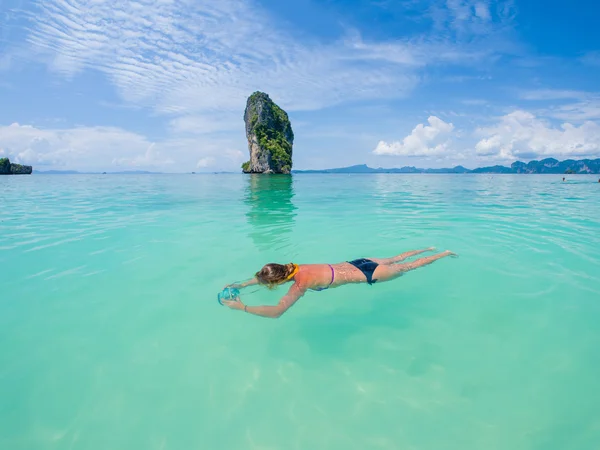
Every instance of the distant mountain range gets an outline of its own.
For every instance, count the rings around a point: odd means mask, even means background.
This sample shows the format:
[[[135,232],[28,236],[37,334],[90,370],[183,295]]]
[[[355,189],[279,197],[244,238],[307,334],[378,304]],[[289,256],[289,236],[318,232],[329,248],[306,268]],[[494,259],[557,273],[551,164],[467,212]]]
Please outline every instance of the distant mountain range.
[[[292,173],[305,174],[309,173],[321,174],[376,173],[386,173],[417,174],[421,173],[438,174],[461,174],[476,173],[511,174],[600,174],[600,159],[567,160],[559,161],[553,158],[548,158],[540,161],[533,160],[528,163],[517,161],[509,167],[498,165],[473,169],[468,169],[460,165],[452,168],[426,169],[407,166],[400,168],[371,168],[364,164],[340,168],[313,170],[292,170]],[[80,172],[72,170],[61,171],[55,170],[44,171],[34,170],[34,174],[158,174],[162,172],[136,171],[106,172]],[[217,173],[235,173],[233,172],[213,172]]]
[[[410,166],[399,168],[372,168],[365,165],[355,165],[350,167],[318,170],[292,170],[293,173],[395,173],[452,173],[456,174],[477,173],[514,174],[596,174],[600,173],[600,159],[567,160],[563,161],[559,161],[553,158],[549,158],[539,161],[531,161],[527,163],[516,161],[509,167],[498,165],[478,168],[471,170],[459,165],[453,168],[429,169],[423,169]]]
[[[371,168],[364,164],[360,165],[356,165],[340,168],[317,170],[292,170],[292,173],[370,173],[470,173],[471,171],[462,166],[457,166],[453,168],[431,169],[424,169],[412,167],[392,168]]]

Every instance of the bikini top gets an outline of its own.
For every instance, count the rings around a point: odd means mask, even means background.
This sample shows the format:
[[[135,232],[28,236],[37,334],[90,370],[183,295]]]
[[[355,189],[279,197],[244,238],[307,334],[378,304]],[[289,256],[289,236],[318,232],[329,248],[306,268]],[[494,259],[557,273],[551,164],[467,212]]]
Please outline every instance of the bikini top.
[[[328,264],[331,270],[331,280],[329,284],[325,287],[323,287],[311,289],[309,290],[316,291],[320,291],[328,289],[332,284],[334,281],[335,273],[333,267],[329,264]]]
[[[329,264],[328,265],[331,270],[331,280],[329,284],[325,287],[313,288],[309,290],[316,291],[320,291],[328,289],[332,284],[334,282],[335,274],[333,267]],[[299,266],[297,264],[293,264],[294,268],[292,272],[286,277],[286,281],[290,280],[297,274],[299,270]]]

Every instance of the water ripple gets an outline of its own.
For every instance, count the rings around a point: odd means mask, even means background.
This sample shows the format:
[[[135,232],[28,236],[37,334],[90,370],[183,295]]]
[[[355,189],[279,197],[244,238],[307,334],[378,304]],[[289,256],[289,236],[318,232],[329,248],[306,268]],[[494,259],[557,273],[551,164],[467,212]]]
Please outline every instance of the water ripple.
[[[0,448],[41,448],[200,448],[218,441],[218,448],[447,448],[450,441],[455,448],[593,448],[600,438],[597,422],[597,398],[600,291],[600,183],[563,183],[554,176],[396,175],[353,175],[243,176],[239,175],[63,176],[0,177],[0,275],[0,400],[10,408],[0,411]],[[360,257],[385,257],[431,245],[459,252],[460,258],[443,260],[386,284],[348,286],[307,295],[278,321],[262,320],[218,306],[214,296],[224,284],[249,277],[266,262],[334,262]],[[284,291],[263,289],[243,296],[248,305],[276,303]]]

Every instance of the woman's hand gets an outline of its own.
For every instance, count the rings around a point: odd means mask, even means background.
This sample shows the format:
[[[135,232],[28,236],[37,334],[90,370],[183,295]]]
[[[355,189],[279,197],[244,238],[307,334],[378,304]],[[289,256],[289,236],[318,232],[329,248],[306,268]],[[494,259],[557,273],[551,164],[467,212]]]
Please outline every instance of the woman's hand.
[[[242,284],[233,283],[224,286],[224,290],[226,288],[240,289],[244,287]]]
[[[244,310],[245,306],[242,302],[239,296],[234,300],[222,300],[222,304],[232,309],[243,310]]]

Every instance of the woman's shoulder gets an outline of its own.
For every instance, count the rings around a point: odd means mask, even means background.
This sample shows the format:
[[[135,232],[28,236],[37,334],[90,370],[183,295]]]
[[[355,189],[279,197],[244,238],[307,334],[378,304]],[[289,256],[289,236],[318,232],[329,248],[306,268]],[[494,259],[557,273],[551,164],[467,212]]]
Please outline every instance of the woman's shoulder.
[[[300,264],[298,265],[300,269],[302,269],[317,270],[330,267],[329,266],[329,264],[328,264],[322,263],[324,264]]]
[[[328,270],[328,264],[307,264],[305,265],[300,265],[299,270],[296,276],[295,275],[295,280],[301,282],[305,282],[313,279],[320,276],[327,267]]]

